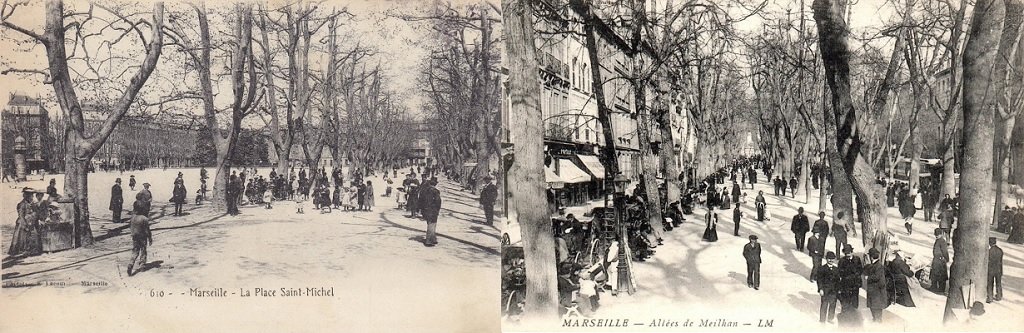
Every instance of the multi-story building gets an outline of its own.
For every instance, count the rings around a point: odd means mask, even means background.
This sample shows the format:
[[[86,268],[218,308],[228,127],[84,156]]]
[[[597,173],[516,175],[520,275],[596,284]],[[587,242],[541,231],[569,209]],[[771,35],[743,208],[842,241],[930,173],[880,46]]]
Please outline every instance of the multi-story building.
[[[171,166],[173,167],[196,166],[200,163],[196,159],[196,145],[199,130],[188,124],[181,124],[165,120],[156,120],[130,116],[126,116],[119,122],[110,135],[93,157],[92,162],[97,169],[125,167],[129,169],[137,168]],[[91,133],[101,126],[108,116],[100,107],[93,105],[84,105],[83,116],[87,133]]]
[[[9,101],[0,115],[0,123],[2,123],[2,150],[3,172],[10,176],[15,174],[15,146],[23,147],[24,167],[23,172],[27,173],[49,169],[49,162],[52,158],[54,141],[50,131],[50,118],[48,113],[40,99],[12,93]]]

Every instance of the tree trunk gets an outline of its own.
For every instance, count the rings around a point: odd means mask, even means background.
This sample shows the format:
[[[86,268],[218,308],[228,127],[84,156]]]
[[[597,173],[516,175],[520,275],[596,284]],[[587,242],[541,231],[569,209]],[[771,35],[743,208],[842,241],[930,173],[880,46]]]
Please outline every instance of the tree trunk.
[[[811,134],[808,134],[804,143],[802,153],[801,182],[800,184],[802,184],[804,189],[803,193],[804,195],[804,203],[808,205],[810,194],[811,189],[810,180],[810,150],[812,139],[813,138]]]
[[[508,171],[510,178],[509,194],[521,227],[527,278],[525,314],[532,320],[550,323],[558,317],[558,293],[557,289],[555,248],[551,222],[546,210],[536,207],[547,207],[543,163],[543,118],[540,107],[541,82],[538,74],[537,55],[533,25],[534,14],[529,3],[524,0],[503,0],[502,5],[506,53],[506,64],[509,70],[508,86],[510,123],[516,126],[508,126],[510,139],[514,146],[514,161]]]
[[[943,170],[941,178],[941,196],[955,197],[957,193],[956,183],[955,162],[955,152],[954,137],[956,124],[954,120],[950,119],[943,124],[943,139],[945,148],[942,156]]]
[[[963,120],[962,138],[964,146],[963,163],[972,167],[962,169],[962,180],[959,187],[961,194],[959,215],[953,243],[953,260],[950,271],[950,284],[943,320],[948,323],[955,318],[951,309],[964,307],[964,288],[972,288],[970,293],[979,297],[986,293],[987,263],[987,247],[988,225],[991,220],[993,199],[992,185],[994,112],[995,98],[988,91],[1002,91],[1002,81],[991,77],[1005,15],[1005,8],[1003,0],[979,0],[975,7],[968,39],[963,56],[964,69]]]
[[[1016,121],[1013,127],[1011,135],[1014,140],[1010,140],[1009,155],[1010,161],[1009,182],[1017,185],[1024,186],[1024,121]]]
[[[73,134],[68,136],[65,164],[64,192],[66,196],[73,198],[77,209],[77,214],[75,217],[76,247],[85,246],[93,244],[93,236],[91,232],[88,192],[88,168],[91,158],[84,158],[79,155],[79,150],[78,145],[82,141]],[[127,202],[135,202],[130,200]]]
[[[846,22],[843,18],[847,7],[845,1],[815,0],[812,6],[819,33],[820,48],[832,102],[832,112],[824,112],[835,129],[836,154],[831,158],[834,172],[840,164],[845,173],[832,175],[837,182],[848,181],[856,195],[859,211],[863,213],[858,218],[862,224],[864,246],[878,248],[884,255],[887,244],[887,233],[885,197],[881,188],[875,185],[875,174],[872,167],[861,154],[860,148],[863,144],[856,131],[857,113],[852,103],[849,76],[849,64],[850,54],[847,43],[848,27]],[[886,75],[877,92],[873,104],[876,111],[885,106],[898,67],[899,53],[894,50]],[[897,37],[897,46],[901,45],[901,37]]]
[[[662,139],[662,146],[660,152],[661,164],[664,171],[664,176],[666,187],[667,203],[679,202],[680,197],[680,191],[679,170],[677,166],[677,157],[675,153],[675,141],[672,134],[671,111],[662,104],[658,111],[659,126]]]

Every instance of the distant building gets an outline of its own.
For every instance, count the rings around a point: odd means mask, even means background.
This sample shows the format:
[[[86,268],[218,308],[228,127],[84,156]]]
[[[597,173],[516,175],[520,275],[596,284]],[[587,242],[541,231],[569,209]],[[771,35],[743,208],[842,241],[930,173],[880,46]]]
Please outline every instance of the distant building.
[[[2,140],[1,144],[2,148],[3,172],[14,174],[14,147],[16,141],[24,142],[26,149],[24,153],[26,171],[30,172],[49,169],[49,160],[54,159],[53,154],[54,139],[50,132],[50,118],[48,112],[38,98],[11,93],[9,101],[0,115],[0,123],[2,123]]]
[[[431,154],[431,147],[428,139],[430,128],[426,123],[421,122],[414,124],[416,134],[407,153],[408,162],[411,164],[423,164],[430,165],[432,161]]]
[[[114,169],[123,166],[129,169],[152,167],[189,167],[198,166],[200,161],[196,159],[196,144],[199,130],[187,124],[181,124],[165,121],[126,116],[117,125],[114,130],[92,158],[93,167],[100,169]],[[91,133],[101,126],[108,116],[94,106],[84,106],[83,117],[85,119],[86,131]]]

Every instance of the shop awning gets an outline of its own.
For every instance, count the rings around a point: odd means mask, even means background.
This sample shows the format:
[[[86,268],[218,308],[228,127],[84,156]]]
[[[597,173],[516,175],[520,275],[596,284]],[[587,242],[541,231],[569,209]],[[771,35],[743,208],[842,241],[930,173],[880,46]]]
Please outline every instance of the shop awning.
[[[604,167],[597,156],[589,155],[576,155],[593,176],[599,180],[603,180],[606,176]]]
[[[576,165],[575,163],[568,159],[562,158],[558,159],[559,167],[559,176],[567,183],[581,183],[591,181],[592,177]]]
[[[554,168],[552,167],[545,167],[545,181],[548,183],[565,183],[565,180],[563,179],[554,172]]]

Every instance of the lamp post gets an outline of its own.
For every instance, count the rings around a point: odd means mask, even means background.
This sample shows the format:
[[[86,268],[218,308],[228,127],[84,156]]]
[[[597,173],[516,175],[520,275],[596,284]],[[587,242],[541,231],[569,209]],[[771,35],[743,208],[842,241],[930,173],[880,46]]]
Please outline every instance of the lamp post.
[[[630,181],[630,179],[619,173],[613,179],[614,190],[613,197],[613,209],[615,222],[620,238],[620,243],[617,268],[618,272],[617,290],[625,290],[632,295],[633,289],[630,283],[631,277],[631,273],[629,263],[630,258],[628,254],[630,250],[628,244],[628,237],[622,210],[624,206],[623,196]]]

